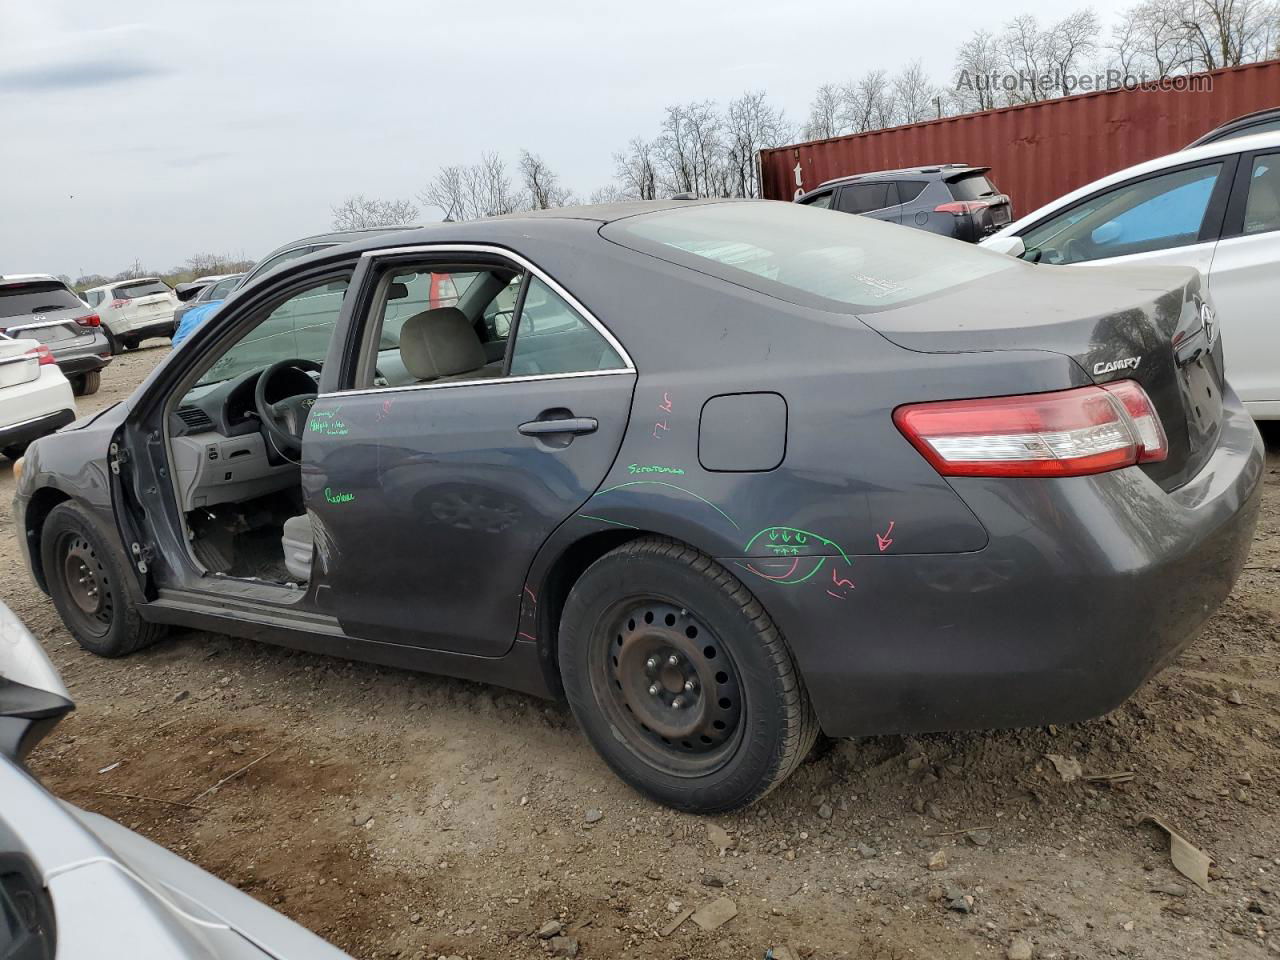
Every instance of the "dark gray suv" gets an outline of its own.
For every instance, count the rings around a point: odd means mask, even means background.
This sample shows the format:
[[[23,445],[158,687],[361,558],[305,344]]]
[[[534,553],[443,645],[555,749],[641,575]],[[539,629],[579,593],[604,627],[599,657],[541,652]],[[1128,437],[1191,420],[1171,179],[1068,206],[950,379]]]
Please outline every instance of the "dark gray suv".
[[[795,202],[857,214],[926,230],[969,242],[976,242],[1013,220],[1010,197],[1001,193],[987,176],[990,168],[955,163],[853,175],[827,181],[814,190],[797,198]]]

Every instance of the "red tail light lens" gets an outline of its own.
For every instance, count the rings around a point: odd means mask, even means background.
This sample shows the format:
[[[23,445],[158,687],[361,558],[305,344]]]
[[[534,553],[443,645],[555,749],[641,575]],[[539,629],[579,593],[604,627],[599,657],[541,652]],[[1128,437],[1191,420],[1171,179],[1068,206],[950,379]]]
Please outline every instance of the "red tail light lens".
[[[980,201],[954,201],[937,205],[934,209],[934,212],[962,215],[972,214],[986,208],[990,204]]]
[[[113,308],[120,308],[125,306],[131,302],[131,298],[123,298],[125,299],[116,298],[110,302],[109,306]]]
[[[1132,380],[1041,394],[922,403],[899,407],[894,413],[895,425],[942,476],[1059,477],[1095,474],[1167,457],[1167,444],[1159,418],[1142,387]]]
[[[100,325],[100,317],[97,313],[93,313],[76,318],[75,322],[81,326],[96,327]]]
[[[26,355],[33,355],[37,357],[39,366],[55,364],[55,361],[47,345],[41,344],[36,347],[26,351]]]

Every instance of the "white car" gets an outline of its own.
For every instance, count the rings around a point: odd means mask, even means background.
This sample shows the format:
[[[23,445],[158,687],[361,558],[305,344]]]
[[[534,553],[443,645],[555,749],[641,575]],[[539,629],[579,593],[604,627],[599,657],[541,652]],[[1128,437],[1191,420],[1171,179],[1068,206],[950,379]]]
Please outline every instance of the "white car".
[[[83,296],[89,305],[97,311],[112,343],[113,352],[135,348],[142,340],[153,337],[170,337],[175,329],[174,313],[180,302],[174,291],[159,278],[136,278],[91,288],[83,292]]]
[[[15,339],[0,335],[0,452],[12,461],[20,457],[29,443],[72,422],[76,416],[72,387],[55,362],[47,346],[35,340]]]
[[[1174,264],[1198,267],[1221,327],[1227,378],[1255,419],[1280,419],[1280,328],[1275,319],[1276,302],[1280,302],[1280,132],[1267,132],[1194,147],[1123,170],[1081,188],[1025,216],[982,241],[984,247],[1044,264]]]

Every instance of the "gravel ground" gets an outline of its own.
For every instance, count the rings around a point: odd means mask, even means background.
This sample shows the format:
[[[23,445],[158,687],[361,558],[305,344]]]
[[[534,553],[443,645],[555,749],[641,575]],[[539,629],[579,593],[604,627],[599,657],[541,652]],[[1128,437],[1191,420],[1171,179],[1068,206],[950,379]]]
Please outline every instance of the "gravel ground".
[[[790,958],[1259,957],[1280,955],[1280,591],[1280,454],[1271,453],[1254,553],[1236,591],[1188,652],[1113,715],[1076,726],[983,734],[889,737],[826,744],[780,789],[747,812],[711,819],[673,813],[631,793],[594,756],[563,706],[475,684],[313,656],[207,633],[187,632],[123,661],[103,661],[81,651],[23,570],[11,532],[11,468],[0,459],[0,595],[42,639],[79,707],[37,750],[30,766],[55,793],[141,831],[362,958],[515,958],[547,956],[712,958]],[[1214,859],[1207,893],[1173,871],[1164,835],[1139,820],[1156,814]],[[168,349],[159,345],[116,359],[96,396],[79,400],[82,414],[128,393]],[[712,930],[683,915],[727,899],[737,914]],[[1077,761],[1085,777],[1066,780],[1050,755]],[[1131,772],[1128,782],[1091,782],[1087,776]],[[211,794],[207,788],[253,761],[253,767]]]

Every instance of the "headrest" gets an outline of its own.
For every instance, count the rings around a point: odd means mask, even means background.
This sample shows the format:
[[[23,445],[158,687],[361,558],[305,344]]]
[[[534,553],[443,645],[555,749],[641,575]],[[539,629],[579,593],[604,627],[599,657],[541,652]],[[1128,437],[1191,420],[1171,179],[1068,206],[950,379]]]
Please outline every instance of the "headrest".
[[[486,358],[480,339],[464,314],[455,307],[441,307],[420,312],[407,319],[403,325],[400,338],[401,358],[409,374],[420,381],[427,381],[480,369],[485,366]]]
[[[395,300],[408,298],[409,293],[407,284],[403,282],[393,282],[388,286],[387,300]]]

